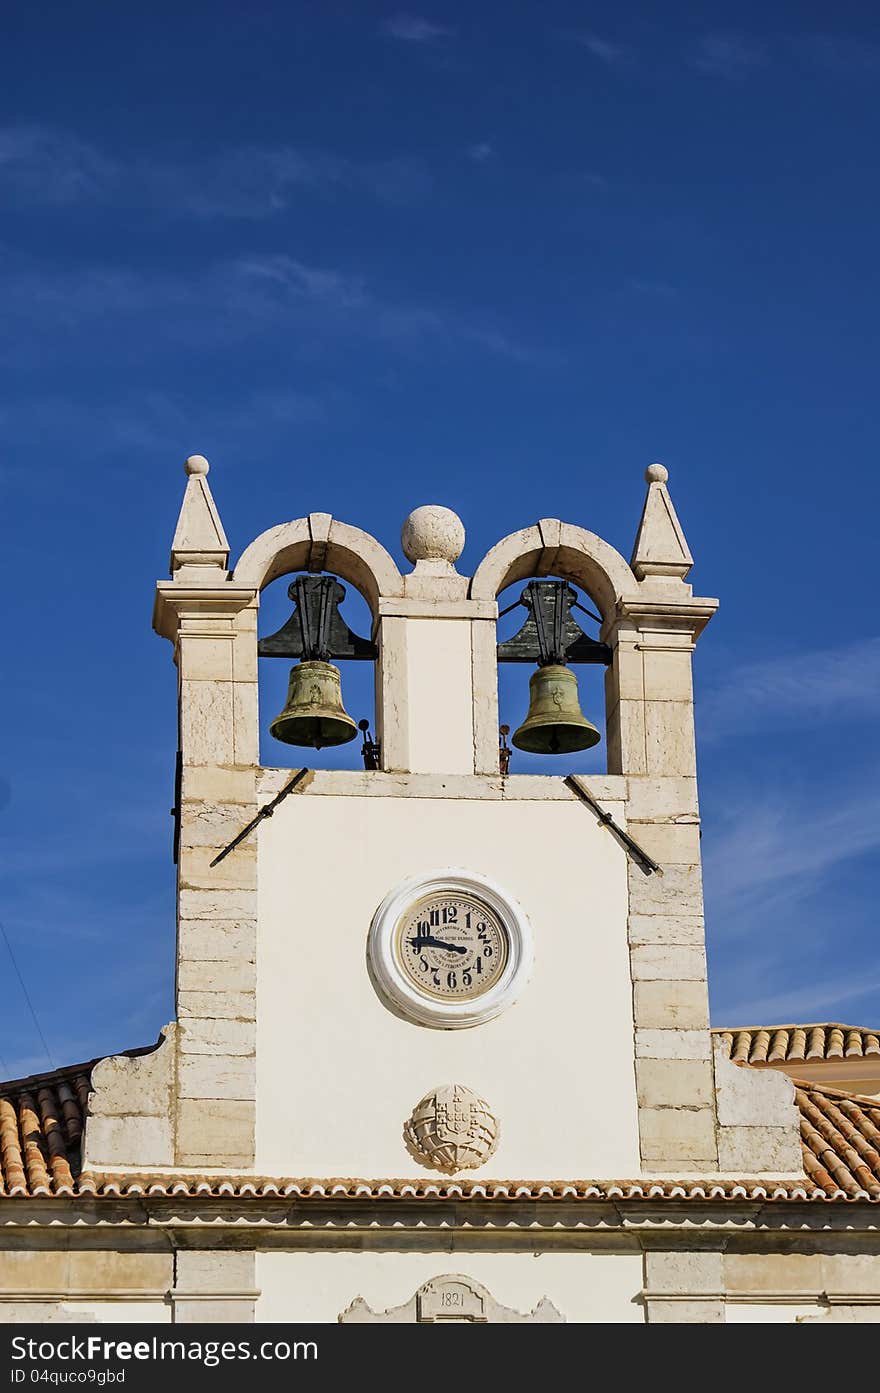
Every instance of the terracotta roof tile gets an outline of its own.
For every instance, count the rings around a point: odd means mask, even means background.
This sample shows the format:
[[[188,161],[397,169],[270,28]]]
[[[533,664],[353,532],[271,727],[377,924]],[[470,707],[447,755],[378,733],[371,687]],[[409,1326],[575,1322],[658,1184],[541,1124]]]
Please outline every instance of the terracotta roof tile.
[[[880,1102],[815,1084],[795,1083],[796,1099],[800,1113],[805,1179],[743,1180],[726,1178],[547,1181],[444,1179],[303,1179],[153,1170],[147,1173],[80,1173],[80,1147],[93,1062],[0,1085],[0,1196],[27,1197],[85,1195],[107,1198],[133,1196],[235,1198],[343,1199],[482,1200],[758,1200],[763,1201],[880,1200]],[[775,1048],[774,1034],[766,1030],[768,1049]]]
[[[752,1064],[807,1061],[861,1057],[880,1057],[880,1031],[834,1023],[717,1029],[711,1032],[725,1041],[733,1062]]]

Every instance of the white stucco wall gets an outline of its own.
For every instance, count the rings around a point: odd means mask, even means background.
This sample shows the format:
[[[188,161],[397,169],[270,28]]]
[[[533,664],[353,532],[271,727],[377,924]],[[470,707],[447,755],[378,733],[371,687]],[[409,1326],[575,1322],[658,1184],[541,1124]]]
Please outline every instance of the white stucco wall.
[[[500,1145],[485,1167],[466,1174],[513,1178],[627,1177],[639,1173],[632,1031],[632,1006],[626,935],[626,861],[616,841],[574,800],[517,800],[305,795],[288,799],[262,828],[259,839],[256,1170],[276,1176],[437,1176],[419,1168],[404,1146],[401,1128],[425,1092],[443,1083],[463,1083],[485,1098],[501,1123]],[[439,1030],[417,1026],[390,1013],[371,985],[364,956],[372,914],[391,888],[403,878],[448,866],[477,871],[495,880],[517,899],[532,923],[535,957],[531,980],[516,1004],[487,1024],[463,1030]]]
[[[407,714],[409,730],[409,767],[414,771],[444,771],[448,773],[473,773],[474,763],[471,628],[468,623],[425,619],[406,620]]]
[[[257,1255],[257,1285],[262,1291],[255,1310],[257,1322],[334,1321],[360,1295],[375,1312],[405,1304],[425,1281],[449,1273],[463,1274],[484,1285],[497,1302],[523,1313],[530,1312],[545,1295],[568,1322],[644,1323],[644,1309],[638,1298],[642,1288],[642,1261],[639,1253],[508,1253],[342,1252],[265,1252]]]

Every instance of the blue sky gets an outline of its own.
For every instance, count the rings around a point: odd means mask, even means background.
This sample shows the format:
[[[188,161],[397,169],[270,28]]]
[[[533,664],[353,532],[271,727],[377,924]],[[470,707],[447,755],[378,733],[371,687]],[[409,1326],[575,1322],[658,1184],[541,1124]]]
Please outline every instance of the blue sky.
[[[173,871],[170,850],[175,708],[170,648],[149,629],[154,579],[164,574],[189,452],[204,452],[234,554],[268,525],[318,508],[369,529],[397,555],[400,521],[417,503],[452,505],[468,527],[464,571],[500,536],[543,515],[587,525],[630,554],[649,461],[661,459],[695,560],[694,588],[723,602],[695,654],[712,1010],[716,1024],[832,1019],[880,1023],[876,920],[879,630],[876,604],[879,28],[867,4],[694,4],[476,3],[409,9],[367,2],[186,5],[23,5],[7,18],[0,124],[0,467],[5,499],[6,625],[3,918],[56,1064],[151,1041],[173,1011]],[[0,1043],[2,1077],[47,1067],[46,1057],[8,962]],[[286,677],[279,663],[263,685],[272,706]],[[267,629],[284,613],[283,589],[266,606]],[[521,719],[519,689],[507,696],[511,724]],[[355,716],[362,689],[345,682]],[[587,680],[584,707],[599,710]]]

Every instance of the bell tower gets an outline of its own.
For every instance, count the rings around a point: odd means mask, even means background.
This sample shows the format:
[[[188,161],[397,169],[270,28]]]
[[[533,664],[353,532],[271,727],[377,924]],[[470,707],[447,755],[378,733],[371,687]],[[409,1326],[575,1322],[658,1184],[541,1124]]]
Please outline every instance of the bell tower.
[[[696,642],[718,606],[686,583],[693,562],[660,464],[651,465],[631,563],[591,530],[545,518],[496,542],[469,577],[456,568],[466,540],[462,521],[445,506],[418,507],[402,525],[403,571],[379,540],[322,512],[276,525],[253,540],[233,568],[203,457],[193,456],[172,549],[170,578],[157,583],[154,628],[173,645],[179,700],[176,1019],[155,1054],[99,1066],[86,1148],[90,1167],[145,1166],[211,1175],[275,1177],[290,1190],[361,1195],[368,1203],[422,1196],[540,1193],[593,1178],[606,1187],[624,1178],[800,1172],[794,1109],[770,1076],[750,1078],[748,1106],[726,1060],[712,1058],[708,1016],[691,665]],[[296,1251],[258,1254],[243,1288],[277,1319],[281,1292],[294,1288],[316,1319],[336,1319],[361,1291],[371,1308],[394,1307],[433,1274],[400,1239],[409,1290],[385,1282],[387,1251],[358,1266]],[[343,702],[349,661],[375,665],[376,734],[364,738],[364,770],[321,768],[321,748],[358,737]],[[499,736],[498,667],[507,661],[534,664],[529,711],[508,745]],[[460,1236],[475,1280],[491,1270],[515,1294],[527,1257],[554,1246],[539,1235],[482,1268],[474,1239]],[[271,658],[293,662],[282,712],[259,712],[257,666]],[[277,633],[258,632],[262,589],[289,575],[292,612]],[[582,662],[605,666],[605,718],[580,712],[575,671]],[[260,765],[262,727],[303,751],[296,769]],[[355,588],[370,607],[370,632],[353,633],[337,609],[343,584]],[[498,643],[498,594],[521,583],[522,628]],[[566,1268],[550,1298],[556,1308],[584,1306],[583,1280]],[[578,774],[576,752],[606,738],[607,774]],[[521,749],[555,756],[559,774],[520,772]],[[579,591],[599,614],[596,638],[582,626]]]

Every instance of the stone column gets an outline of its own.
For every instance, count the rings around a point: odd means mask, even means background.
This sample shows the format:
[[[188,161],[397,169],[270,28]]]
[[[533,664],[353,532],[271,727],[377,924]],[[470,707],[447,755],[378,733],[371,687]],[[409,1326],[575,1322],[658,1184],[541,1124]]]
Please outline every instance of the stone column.
[[[180,744],[178,900],[175,1163],[184,1166],[246,1168],[254,1162],[255,1107],[256,844],[249,839],[214,866],[213,861],[256,813],[256,773],[259,757],[256,633],[258,595],[254,587],[229,581],[222,549],[207,554],[203,547],[197,564],[172,550],[172,581],[158,584],[155,627],[173,642],[178,671]],[[198,534],[216,514],[206,481],[207,461],[190,480],[176,536]]]
[[[718,1161],[708,1009],[691,664],[695,642],[717,607],[715,599],[696,599],[684,579],[693,562],[668,494],[665,468],[652,464],[647,473],[649,488],[632,564],[638,591],[618,599],[614,613],[607,616],[602,635],[615,652],[606,680],[610,771],[628,776],[628,829],[636,841],[660,866],[660,872],[647,876],[632,860],[629,865],[629,938],[631,963],[641,1159],[646,1172],[715,1171]]]

